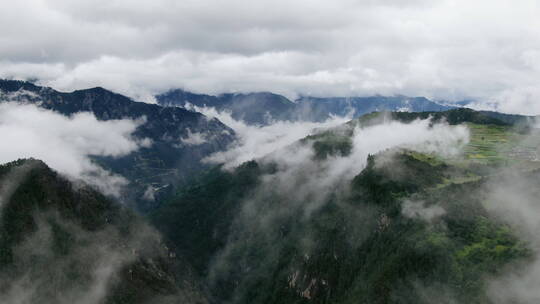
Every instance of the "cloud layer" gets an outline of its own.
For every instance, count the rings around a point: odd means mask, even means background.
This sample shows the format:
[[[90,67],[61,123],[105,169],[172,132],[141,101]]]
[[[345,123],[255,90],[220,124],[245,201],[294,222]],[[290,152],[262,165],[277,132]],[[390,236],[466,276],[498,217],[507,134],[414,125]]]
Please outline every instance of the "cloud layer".
[[[128,183],[122,176],[114,175],[98,166],[90,160],[90,156],[105,156],[118,157],[129,153],[149,143],[138,142],[131,137],[131,133],[138,127],[138,122],[127,120],[98,121],[92,114],[82,113],[69,117],[36,107],[32,105],[24,105],[12,103],[2,103],[0,107],[0,137],[3,143],[0,152],[0,164],[22,158],[36,158],[42,160],[54,169],[73,178],[81,179],[99,188],[107,194],[118,195],[121,186]]]
[[[209,93],[268,90],[294,97],[299,94],[328,95],[348,95],[395,94],[418,95],[448,100],[470,98],[480,101],[479,107],[489,107],[511,112],[540,114],[540,104],[536,102],[540,92],[535,88],[540,74],[540,9],[534,0],[512,1],[418,0],[405,2],[393,0],[293,1],[233,1],[203,0],[109,1],[23,0],[11,3],[0,12],[0,25],[4,29],[0,35],[0,77],[39,78],[44,84],[67,90],[99,85],[145,100],[152,100],[152,94],[174,87]]]
[[[235,131],[238,140],[226,151],[214,153],[202,161],[210,163],[224,163],[226,168],[230,169],[239,165],[244,162],[260,158],[272,153],[280,150],[296,142],[318,130],[326,129],[338,126],[344,123],[350,119],[346,117],[334,117],[324,122],[297,122],[279,121],[267,126],[257,126],[249,125],[240,120],[235,120],[230,113],[217,111],[213,108],[203,108],[194,106],[193,109],[209,117],[217,118]]]

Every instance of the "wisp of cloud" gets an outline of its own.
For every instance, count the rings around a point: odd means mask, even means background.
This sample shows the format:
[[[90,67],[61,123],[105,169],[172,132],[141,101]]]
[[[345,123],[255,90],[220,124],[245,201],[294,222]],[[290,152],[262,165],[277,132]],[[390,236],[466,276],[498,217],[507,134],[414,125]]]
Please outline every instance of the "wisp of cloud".
[[[301,139],[317,130],[320,131],[341,125],[350,119],[350,117],[333,117],[321,123],[300,121],[291,122],[287,121],[277,121],[272,124],[265,126],[257,126],[249,125],[242,121],[234,119],[230,113],[218,111],[214,108],[208,107],[201,108],[201,107],[192,106],[191,108],[209,117],[216,118],[233,129],[239,139],[228,151],[214,153],[203,161],[210,163],[224,163],[226,168],[230,169],[252,159],[257,159],[286,147]]]
[[[128,182],[121,176],[112,174],[92,162],[90,156],[105,156],[118,157],[128,154],[149,143],[145,141],[137,141],[130,136],[141,122],[129,120],[98,121],[91,113],[81,113],[68,117],[30,105],[5,103],[0,105],[0,137],[4,143],[0,152],[0,162],[6,162],[21,158],[35,158],[43,160],[52,168],[69,177],[82,180],[96,187],[107,194],[119,196],[121,187]]]

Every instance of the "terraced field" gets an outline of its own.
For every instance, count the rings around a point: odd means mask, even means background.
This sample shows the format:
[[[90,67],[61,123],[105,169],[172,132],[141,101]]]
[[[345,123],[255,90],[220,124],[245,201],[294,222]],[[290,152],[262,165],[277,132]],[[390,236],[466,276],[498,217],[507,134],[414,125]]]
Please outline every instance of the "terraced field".
[[[465,160],[487,164],[508,164],[512,165],[525,164],[540,167],[538,146],[540,145],[540,134],[534,131],[528,135],[515,132],[511,127],[490,125],[484,125],[468,123],[467,125],[471,132],[470,142],[465,149]]]
[[[439,189],[454,184],[461,184],[478,180],[484,176],[497,174],[503,171],[492,169],[507,167],[528,171],[540,168],[540,130],[532,130],[531,133],[519,133],[511,126],[486,125],[470,123],[466,123],[470,131],[470,141],[465,147],[463,155],[452,158],[445,158],[439,155],[429,154],[411,151],[406,151],[405,153],[417,160],[425,162],[433,166],[438,166],[446,164],[452,166],[456,169],[444,178],[442,183],[436,185],[435,189]]]

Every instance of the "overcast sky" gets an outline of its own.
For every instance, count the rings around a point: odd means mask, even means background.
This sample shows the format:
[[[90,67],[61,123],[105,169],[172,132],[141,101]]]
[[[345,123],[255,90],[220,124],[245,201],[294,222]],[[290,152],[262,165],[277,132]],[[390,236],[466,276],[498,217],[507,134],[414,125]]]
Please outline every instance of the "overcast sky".
[[[402,94],[452,100],[468,98],[491,103],[501,111],[540,114],[540,2],[535,0],[508,1],[504,0],[363,0],[359,1],[339,0],[148,0],[144,1],[124,0],[0,0],[5,2],[0,11],[0,77],[37,78],[44,84],[64,91],[99,85],[128,95],[139,100],[151,100],[150,95],[175,87],[180,87],[197,92],[214,93],[237,91],[272,91],[293,98],[299,94],[322,96],[385,95]]]

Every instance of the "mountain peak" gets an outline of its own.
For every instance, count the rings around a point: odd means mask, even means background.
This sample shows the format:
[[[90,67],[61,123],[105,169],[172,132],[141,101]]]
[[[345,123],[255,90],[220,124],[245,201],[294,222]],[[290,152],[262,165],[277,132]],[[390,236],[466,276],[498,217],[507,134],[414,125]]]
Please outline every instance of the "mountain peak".
[[[224,150],[235,138],[234,131],[216,119],[208,119],[203,114],[180,108],[174,108],[134,101],[126,96],[112,92],[102,87],[97,87],[74,91],[69,93],[59,92],[50,88],[41,87],[21,81],[1,81],[0,89],[7,91],[5,102],[21,102],[32,103],[43,108],[68,116],[83,112],[91,113],[100,121],[129,119],[140,122],[132,134],[134,139],[153,143],[122,157],[95,157],[99,164],[116,174],[120,174],[130,182],[124,198],[131,203],[136,203],[144,209],[152,208],[155,201],[142,200],[147,189],[165,189],[167,185],[181,183],[191,175],[209,166],[200,162],[205,157],[215,152]],[[204,135],[205,140],[196,145],[186,145],[185,140],[193,133]],[[20,89],[32,88],[31,94],[20,94]],[[160,194],[158,193],[152,197],[159,198]],[[141,164],[140,159],[146,160]]]

